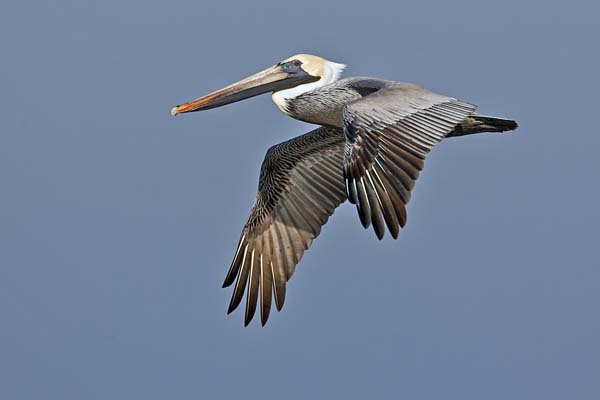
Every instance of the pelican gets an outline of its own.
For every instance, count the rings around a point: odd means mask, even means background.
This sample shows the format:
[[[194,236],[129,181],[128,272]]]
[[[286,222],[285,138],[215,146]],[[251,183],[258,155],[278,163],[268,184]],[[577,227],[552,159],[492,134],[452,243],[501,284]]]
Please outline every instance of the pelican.
[[[269,148],[261,167],[257,194],[241,234],[232,263],[224,281],[223,288],[235,283],[227,314],[238,308],[246,292],[245,327],[249,324],[255,314],[259,299],[262,326],[268,321],[273,297],[278,311],[282,309],[286,294],[286,287],[304,253],[337,207],[347,199],[356,206],[360,221],[365,228],[372,226],[377,238],[383,239],[386,229],[395,240],[407,221],[406,207],[413,188],[430,150],[443,139],[483,132],[501,132],[517,129],[516,121],[476,114],[474,105],[430,91],[418,85],[363,77],[339,78],[345,66],[314,55],[300,54],[288,58],[256,74],[207,95],[171,108],[172,115],[211,109],[270,92],[277,107],[289,117],[321,126],[309,132]]]

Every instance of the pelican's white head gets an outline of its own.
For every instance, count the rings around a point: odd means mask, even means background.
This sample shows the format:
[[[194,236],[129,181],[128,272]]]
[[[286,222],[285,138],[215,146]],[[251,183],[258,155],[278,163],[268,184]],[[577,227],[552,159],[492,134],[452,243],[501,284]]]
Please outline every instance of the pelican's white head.
[[[273,92],[273,99],[280,109],[285,110],[285,100],[336,81],[345,67],[345,65],[332,62],[317,56],[302,54],[291,57],[251,76],[226,87],[194,100],[172,107],[171,115],[211,109],[259,95],[264,93]]]
[[[286,65],[290,64],[295,67],[303,70],[308,74],[319,79],[313,82],[304,83],[291,88],[275,91],[272,96],[273,100],[280,109],[284,108],[285,100],[299,96],[301,94],[329,84],[339,79],[346,66],[345,64],[336,63],[314,55],[306,54],[299,54],[290,57],[280,62],[279,65]]]

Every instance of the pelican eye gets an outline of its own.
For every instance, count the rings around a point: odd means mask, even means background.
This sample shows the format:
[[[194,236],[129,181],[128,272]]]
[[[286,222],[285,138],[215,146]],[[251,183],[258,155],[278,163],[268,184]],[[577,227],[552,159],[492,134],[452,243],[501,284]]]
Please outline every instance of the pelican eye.
[[[281,64],[282,69],[287,72],[296,72],[301,69],[300,68],[302,64],[302,62],[298,60],[293,60]]]

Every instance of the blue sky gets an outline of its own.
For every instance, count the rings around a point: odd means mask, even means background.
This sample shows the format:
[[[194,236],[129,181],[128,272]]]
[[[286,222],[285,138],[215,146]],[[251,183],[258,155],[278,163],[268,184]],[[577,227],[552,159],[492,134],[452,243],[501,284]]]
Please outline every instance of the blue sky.
[[[1,72],[0,77],[0,398],[10,399],[165,399],[254,397],[300,399],[309,397],[451,399],[597,399],[600,395],[600,319],[600,263],[598,255],[600,140],[596,120],[600,79],[598,6],[588,2],[431,2],[410,4],[350,1],[336,4],[323,1],[283,2],[120,2],[110,1],[13,2],[0,5]],[[302,51],[347,64],[346,74],[413,82],[478,105],[480,112],[519,120],[518,133],[464,137],[444,142],[431,153],[409,206],[408,224],[398,241],[379,241],[362,227],[349,203],[338,209],[303,260],[289,284],[284,312],[272,315],[266,329],[255,322],[244,330],[241,311],[225,316],[230,292],[220,288],[256,189],[259,167],[267,147],[312,129],[279,113],[268,95],[207,112],[172,118],[168,112],[173,105],[206,93]]]

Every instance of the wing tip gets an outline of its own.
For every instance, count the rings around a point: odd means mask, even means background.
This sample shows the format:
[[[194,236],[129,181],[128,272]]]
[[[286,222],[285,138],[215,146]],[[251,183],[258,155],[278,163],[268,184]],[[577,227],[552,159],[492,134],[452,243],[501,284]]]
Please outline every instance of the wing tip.
[[[227,310],[227,315],[231,314],[237,307],[237,305],[234,305],[230,303],[230,304]]]
[[[281,302],[281,303],[276,300],[275,304],[276,306],[277,311],[280,312],[282,311],[284,304],[284,302]]]

